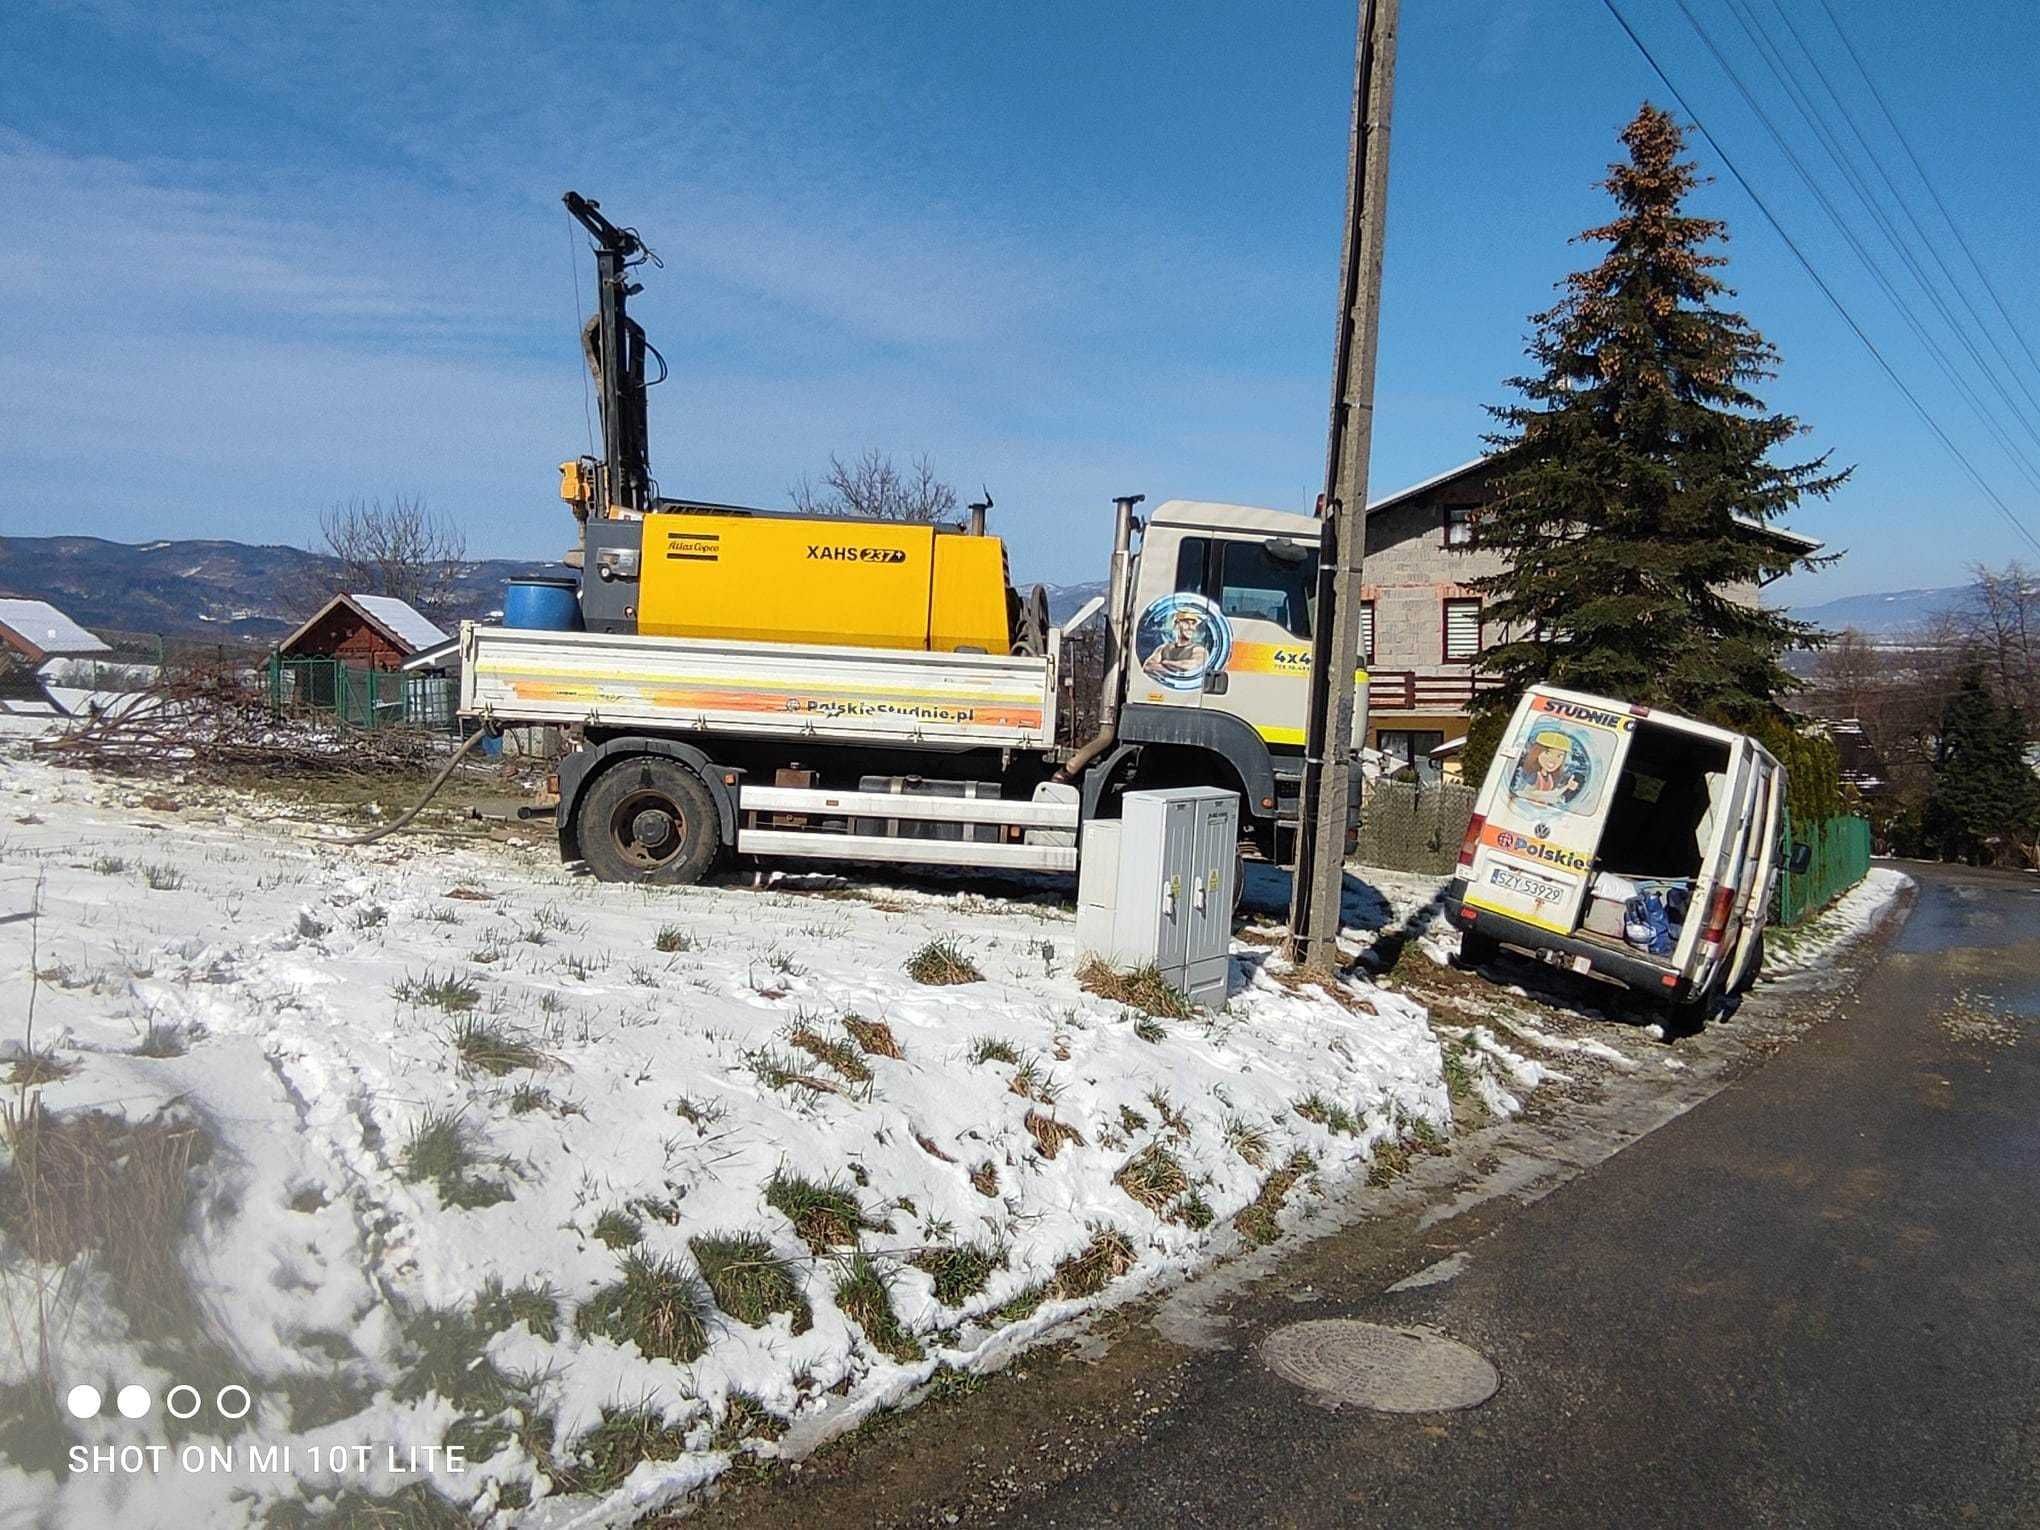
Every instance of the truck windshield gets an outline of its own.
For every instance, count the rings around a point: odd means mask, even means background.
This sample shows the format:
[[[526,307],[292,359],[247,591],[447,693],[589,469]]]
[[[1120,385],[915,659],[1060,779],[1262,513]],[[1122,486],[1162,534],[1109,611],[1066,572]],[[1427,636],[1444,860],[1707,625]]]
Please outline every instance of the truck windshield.
[[[1221,609],[1226,617],[1270,621],[1292,636],[1307,639],[1313,635],[1312,619],[1318,560],[1315,550],[1293,561],[1276,558],[1258,541],[1227,540],[1220,543],[1219,596]]]

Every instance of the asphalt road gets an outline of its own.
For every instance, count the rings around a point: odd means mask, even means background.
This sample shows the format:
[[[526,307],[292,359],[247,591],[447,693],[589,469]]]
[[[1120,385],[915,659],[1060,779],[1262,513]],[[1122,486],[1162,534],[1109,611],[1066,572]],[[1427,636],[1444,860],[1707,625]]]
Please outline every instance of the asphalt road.
[[[1348,1291],[1285,1314],[1276,1298],[1239,1313],[1242,1343],[1196,1357],[1136,1430],[1118,1433],[1089,1466],[1010,1500],[996,1522],[1016,1526],[1243,1526],[2040,1525],[2040,879],[1927,867],[1911,919],[1833,1018],[1688,1113],[1473,1237],[1456,1277],[1406,1292]],[[1255,1338],[1289,1316],[1430,1325],[1478,1349],[1501,1370],[1502,1388],[1488,1405],[1459,1413],[1398,1416],[1321,1408],[1261,1367]]]

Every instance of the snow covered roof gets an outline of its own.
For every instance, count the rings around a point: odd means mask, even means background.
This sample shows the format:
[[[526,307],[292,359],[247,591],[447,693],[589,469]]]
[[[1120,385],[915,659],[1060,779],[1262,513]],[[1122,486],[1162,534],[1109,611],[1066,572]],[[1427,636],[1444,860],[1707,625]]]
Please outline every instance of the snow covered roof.
[[[290,651],[302,640],[338,605],[349,608],[381,632],[408,655],[448,643],[449,636],[407,603],[393,597],[364,594],[341,594],[333,597],[278,646],[283,651]]]
[[[46,657],[111,652],[111,647],[48,602],[24,598],[0,598],[0,640],[37,663]]]
[[[358,594],[350,597],[356,605],[411,651],[434,647],[447,641],[448,635],[406,602],[392,597]]]

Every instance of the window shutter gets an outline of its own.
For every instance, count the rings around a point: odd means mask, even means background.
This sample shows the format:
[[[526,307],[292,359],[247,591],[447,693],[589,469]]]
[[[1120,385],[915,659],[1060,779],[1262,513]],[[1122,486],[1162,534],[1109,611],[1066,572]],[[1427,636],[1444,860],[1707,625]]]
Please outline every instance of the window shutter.
[[[1363,663],[1372,664],[1375,651],[1375,602],[1370,600],[1361,602],[1359,626],[1359,652]]]
[[[1481,608],[1478,599],[1455,599],[1445,602],[1445,627],[1444,656],[1447,661],[1471,660],[1479,656],[1481,645]]]

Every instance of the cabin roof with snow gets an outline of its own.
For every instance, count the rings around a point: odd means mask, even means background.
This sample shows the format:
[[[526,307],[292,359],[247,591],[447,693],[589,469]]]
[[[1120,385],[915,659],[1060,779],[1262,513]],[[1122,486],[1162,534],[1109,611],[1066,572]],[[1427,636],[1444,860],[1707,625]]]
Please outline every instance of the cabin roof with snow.
[[[51,657],[86,655],[112,652],[108,645],[57,608],[40,599],[0,597],[0,643],[36,665]]]
[[[336,595],[278,646],[284,656],[337,658],[368,667],[392,669],[414,654],[448,643],[448,635],[403,600],[385,596],[346,593]]]

